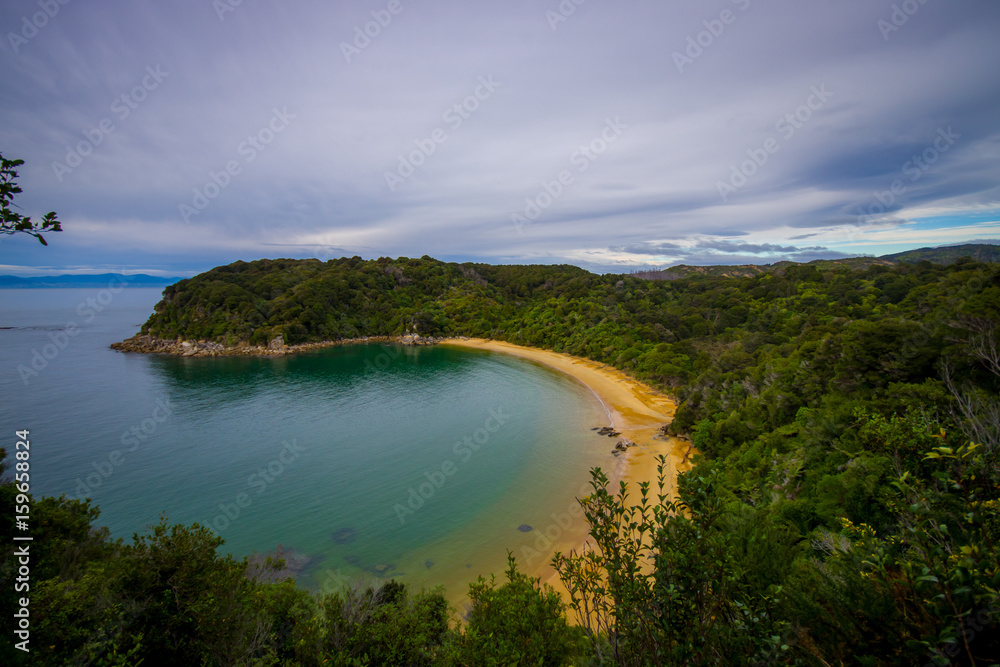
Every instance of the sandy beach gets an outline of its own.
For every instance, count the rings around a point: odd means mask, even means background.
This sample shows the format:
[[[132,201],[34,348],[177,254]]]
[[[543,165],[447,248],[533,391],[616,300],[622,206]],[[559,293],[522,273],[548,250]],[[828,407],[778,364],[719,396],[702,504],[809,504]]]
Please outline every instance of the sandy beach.
[[[689,458],[694,452],[687,441],[662,436],[658,429],[672,420],[676,405],[670,397],[633,379],[618,369],[593,361],[551,351],[482,339],[455,338],[443,340],[439,344],[511,354],[550,367],[571,377],[591,390],[606,407],[610,426],[637,445],[620,456],[615,470],[608,471],[613,490],[617,491],[619,480],[628,483],[630,498],[638,498],[638,482],[651,483],[651,495],[655,495],[657,480],[657,456],[664,455],[667,461],[665,491],[670,495],[675,493],[676,473],[690,468]],[[571,526],[564,526],[550,534],[551,540],[543,539],[540,544],[551,542],[545,553],[525,552],[517,555],[522,569],[550,584],[565,595],[558,576],[548,563],[556,550],[564,553],[585,548],[588,540],[588,526],[581,516],[575,516]],[[580,481],[581,492],[589,489],[589,478]],[[618,438],[608,438],[609,453]],[[555,508],[565,515],[564,508]]]

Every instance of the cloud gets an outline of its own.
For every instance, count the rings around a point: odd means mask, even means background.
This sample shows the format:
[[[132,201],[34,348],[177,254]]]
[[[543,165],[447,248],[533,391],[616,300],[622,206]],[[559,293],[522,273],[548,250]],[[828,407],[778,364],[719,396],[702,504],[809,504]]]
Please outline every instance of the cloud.
[[[8,35],[0,55],[0,147],[5,157],[23,157],[21,205],[29,213],[57,210],[66,228],[88,231],[60,236],[48,250],[18,243],[19,263],[136,263],[189,269],[286,252],[461,257],[483,261],[570,261],[607,269],[674,251],[710,261],[842,251],[826,239],[846,234],[871,211],[879,224],[899,225],[927,211],[957,216],[1000,209],[1000,84],[992,68],[1000,59],[1000,6],[991,2],[925,3],[899,30],[883,34],[878,21],[890,19],[893,3],[699,2],[585,3],[553,27],[546,15],[558,2],[517,0],[503,5],[442,0],[403,4],[386,26],[368,26],[383,4],[305,2],[279,6],[245,1],[219,17],[211,3],[195,3],[184,12],[156,3],[67,4],[16,51]],[[5,3],[0,20],[15,35],[31,4]],[[719,35],[702,34],[725,8],[736,18]],[[675,54],[687,54],[691,40],[705,43],[680,71]],[[510,219],[534,205],[539,209],[529,224],[517,226]],[[948,128],[959,137],[944,151],[934,145]],[[276,111],[293,116],[279,133],[270,126]],[[392,189],[385,175],[411,172]],[[622,130],[612,141],[605,128],[616,119]],[[798,248],[794,242],[814,236],[817,246]],[[184,225],[183,205],[198,210]],[[722,198],[720,182],[736,189]]]
[[[785,246],[767,243],[750,243],[701,239],[687,244],[668,242],[658,242],[644,243],[609,249],[614,253],[622,253],[629,255],[649,256],[659,258],[659,262],[684,263],[700,265],[711,264],[752,264],[771,263],[784,260],[804,262],[820,259],[833,259],[848,256],[847,254],[820,246],[805,247]]]

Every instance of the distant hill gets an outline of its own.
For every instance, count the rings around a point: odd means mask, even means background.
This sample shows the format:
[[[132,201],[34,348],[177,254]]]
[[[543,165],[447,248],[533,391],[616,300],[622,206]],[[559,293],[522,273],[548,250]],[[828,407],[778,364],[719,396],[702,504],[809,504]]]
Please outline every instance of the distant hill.
[[[674,280],[699,276],[722,277],[750,277],[763,273],[773,272],[780,273],[789,266],[810,265],[822,269],[846,266],[855,269],[865,269],[873,265],[892,266],[895,262],[886,258],[866,257],[855,257],[832,260],[814,260],[806,264],[787,261],[758,265],[715,265],[701,266],[679,265],[656,271],[641,271],[628,274],[634,277],[651,280]]]
[[[970,257],[977,261],[985,263],[995,263],[1000,262],[1000,245],[978,244],[967,244],[965,245],[918,249],[884,256],[883,258],[898,262],[917,263],[925,260],[940,264],[950,264],[962,257]]]
[[[123,285],[127,287],[142,287],[151,288],[168,286],[183,279],[179,277],[156,277],[145,274],[125,275],[109,273],[93,275],[71,275],[32,277],[27,278],[7,275],[0,276],[0,289],[49,288],[85,288],[106,287],[110,284],[116,287]]]
[[[967,244],[965,245],[920,249],[876,257],[858,257],[828,260],[813,260],[807,264],[822,269],[846,266],[857,269],[865,269],[873,265],[891,266],[899,262],[916,263],[926,260],[933,263],[946,265],[953,263],[961,257],[970,257],[974,260],[985,263],[1000,263],[1000,246],[985,244]],[[701,266],[679,265],[660,270],[640,271],[629,274],[634,277],[650,280],[672,280],[700,276],[723,277],[751,277],[760,273],[775,272],[780,273],[783,269],[799,264],[791,261],[783,261],[772,264],[752,265],[715,265]]]

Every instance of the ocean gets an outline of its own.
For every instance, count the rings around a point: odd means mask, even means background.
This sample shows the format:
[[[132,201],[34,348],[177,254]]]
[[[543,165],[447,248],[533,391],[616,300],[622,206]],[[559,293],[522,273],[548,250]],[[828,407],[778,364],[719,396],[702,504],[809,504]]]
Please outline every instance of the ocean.
[[[569,516],[577,510],[575,499],[587,491],[590,467],[611,465],[607,439],[594,437],[589,428],[608,423],[604,408],[587,388],[550,368],[505,354],[440,346],[351,345],[278,358],[186,358],[118,353],[107,347],[136,333],[160,297],[160,289],[108,287],[99,289],[0,289],[0,445],[12,454],[16,431],[30,431],[32,493],[90,498],[102,509],[98,522],[126,541],[165,515],[170,523],[201,523],[226,540],[222,550],[240,557],[283,550],[300,586],[330,591],[344,584],[391,578],[422,588],[444,585],[449,598],[457,601],[476,577],[503,573],[508,549],[527,570],[535,571],[551,559],[553,547],[568,538]]]

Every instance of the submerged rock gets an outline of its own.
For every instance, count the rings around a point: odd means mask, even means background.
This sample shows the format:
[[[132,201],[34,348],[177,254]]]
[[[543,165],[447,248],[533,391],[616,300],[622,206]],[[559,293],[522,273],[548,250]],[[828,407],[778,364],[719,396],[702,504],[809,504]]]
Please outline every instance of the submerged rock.
[[[529,532],[533,530],[533,527],[529,525],[525,524],[521,524],[517,529],[521,532]]]
[[[332,535],[332,541],[336,544],[340,545],[352,543],[356,539],[357,534],[354,528],[346,527],[335,531]]]
[[[300,574],[313,559],[305,553],[292,549],[286,548],[279,543],[274,551],[263,554],[253,554],[249,559],[251,570],[255,579],[265,582],[278,582],[289,578],[294,579]],[[283,561],[283,565],[278,565],[279,560]]]

